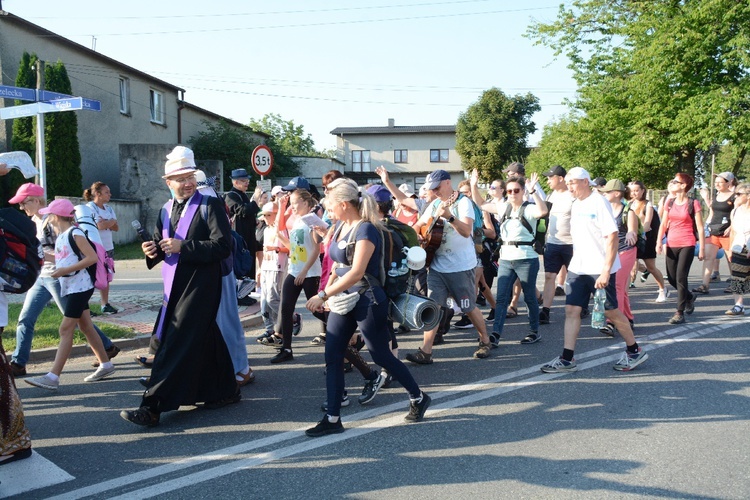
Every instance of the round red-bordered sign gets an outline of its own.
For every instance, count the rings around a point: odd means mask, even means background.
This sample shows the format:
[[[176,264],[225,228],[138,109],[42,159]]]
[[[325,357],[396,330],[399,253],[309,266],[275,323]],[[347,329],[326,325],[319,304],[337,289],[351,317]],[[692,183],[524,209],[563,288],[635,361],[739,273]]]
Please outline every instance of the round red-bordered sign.
[[[271,171],[273,164],[273,155],[269,147],[264,145],[259,145],[253,150],[252,154],[251,163],[254,170],[258,175],[265,176]]]

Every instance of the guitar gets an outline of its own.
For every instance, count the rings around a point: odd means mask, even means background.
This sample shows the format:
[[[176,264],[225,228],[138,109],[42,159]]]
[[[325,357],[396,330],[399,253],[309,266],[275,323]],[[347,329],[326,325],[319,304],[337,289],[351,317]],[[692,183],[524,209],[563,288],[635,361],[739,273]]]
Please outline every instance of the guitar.
[[[445,223],[443,218],[439,216],[434,216],[428,219],[428,223],[420,228],[420,234],[422,241],[420,246],[425,250],[426,254],[425,267],[429,266],[434,257],[435,253],[442,243]],[[443,210],[453,205],[457,199],[457,191],[453,191],[450,198],[446,201],[439,204],[433,213],[442,213]]]

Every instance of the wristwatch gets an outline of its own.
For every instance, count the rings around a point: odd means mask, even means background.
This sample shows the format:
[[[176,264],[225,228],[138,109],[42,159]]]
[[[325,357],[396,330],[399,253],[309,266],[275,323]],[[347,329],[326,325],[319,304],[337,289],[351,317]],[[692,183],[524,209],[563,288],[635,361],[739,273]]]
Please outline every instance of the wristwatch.
[[[450,223],[453,223],[455,221],[455,217],[453,216],[452,216],[446,220]]]
[[[320,299],[325,301],[328,297],[325,291],[320,291],[317,295]]]

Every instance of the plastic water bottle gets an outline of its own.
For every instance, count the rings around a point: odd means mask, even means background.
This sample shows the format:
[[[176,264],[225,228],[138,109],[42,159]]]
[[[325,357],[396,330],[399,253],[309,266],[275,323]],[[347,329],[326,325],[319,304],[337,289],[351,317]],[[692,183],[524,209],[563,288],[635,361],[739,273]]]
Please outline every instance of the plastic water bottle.
[[[596,290],[594,297],[594,307],[591,316],[591,327],[595,329],[601,329],[606,325],[605,310],[606,293],[604,289],[601,288]]]
[[[541,233],[545,233],[546,231],[546,222],[544,219],[540,219],[538,222],[537,227],[537,231]]]
[[[392,277],[395,277],[399,275],[399,272],[397,268],[397,263],[392,261],[390,270],[388,271],[388,275]]]
[[[407,266],[407,261],[404,257],[404,259],[402,259],[400,269],[399,267],[398,273],[399,275],[403,275],[407,274],[409,270]]]

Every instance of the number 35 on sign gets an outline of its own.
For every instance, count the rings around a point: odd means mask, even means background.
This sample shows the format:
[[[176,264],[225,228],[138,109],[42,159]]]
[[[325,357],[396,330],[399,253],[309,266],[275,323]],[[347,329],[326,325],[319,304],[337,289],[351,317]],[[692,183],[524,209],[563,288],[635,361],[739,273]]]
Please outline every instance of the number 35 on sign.
[[[269,147],[264,145],[259,145],[253,150],[251,162],[254,170],[258,175],[263,176],[268,175],[272,168],[273,164],[273,155]]]

